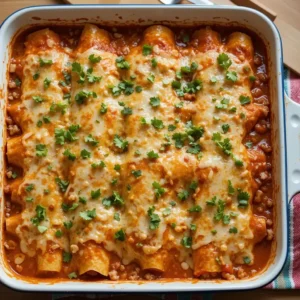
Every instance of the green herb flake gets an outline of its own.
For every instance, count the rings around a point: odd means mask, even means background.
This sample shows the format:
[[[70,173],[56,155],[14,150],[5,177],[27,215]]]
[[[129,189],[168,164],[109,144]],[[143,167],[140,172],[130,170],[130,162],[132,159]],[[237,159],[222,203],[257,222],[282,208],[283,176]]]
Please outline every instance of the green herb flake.
[[[89,57],[89,61],[93,64],[100,62],[100,60],[103,59],[99,56],[95,56],[95,54],[91,54]]]
[[[143,46],[142,52],[144,56],[148,56],[148,55],[152,54],[153,48],[151,45],[145,44]]]
[[[159,107],[160,105],[160,98],[158,97],[151,97],[150,100],[150,105],[153,107]]]
[[[227,54],[223,53],[222,53],[217,57],[217,61],[219,65],[219,66],[226,70],[231,66],[232,62]]]
[[[80,211],[80,216],[82,219],[86,221],[90,221],[96,217],[96,209],[94,208],[93,210],[89,210],[81,212]]]
[[[189,192],[186,190],[181,190],[177,195],[178,198],[182,201],[187,200],[189,196]]]
[[[166,191],[158,182],[154,181],[152,184],[152,186],[154,190],[155,196],[157,199],[161,197]]]
[[[188,208],[188,212],[194,213],[194,212],[198,213],[199,211],[199,214],[202,210],[202,208],[198,205],[196,205],[194,206],[189,209]]]
[[[249,96],[247,96],[241,95],[239,98],[239,100],[242,106],[243,104],[243,106],[250,103],[251,101]]]
[[[36,156],[39,157],[46,157],[48,152],[48,150],[45,144],[37,144],[36,147]]]
[[[116,64],[118,68],[127,70],[131,67],[130,66],[129,62],[126,61],[123,56],[121,56],[116,59]]]
[[[91,198],[94,199],[98,199],[101,195],[101,190],[99,189],[95,190],[92,190],[91,193]]]
[[[161,221],[160,217],[159,216],[159,215],[154,213],[155,208],[153,205],[151,208],[150,206],[147,212],[150,219],[149,229],[154,230],[158,228]]]
[[[188,249],[191,248],[192,244],[192,237],[188,237],[186,236],[184,237],[183,237],[181,241],[181,245]]]
[[[232,184],[231,180],[228,180],[228,194],[230,195],[234,195],[235,191],[235,189]]]

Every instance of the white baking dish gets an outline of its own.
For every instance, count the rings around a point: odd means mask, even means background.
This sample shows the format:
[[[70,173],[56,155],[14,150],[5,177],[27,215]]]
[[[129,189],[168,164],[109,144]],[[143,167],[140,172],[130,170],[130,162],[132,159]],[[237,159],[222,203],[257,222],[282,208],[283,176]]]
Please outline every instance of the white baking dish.
[[[161,6],[149,5],[145,6],[131,5],[90,5],[80,5],[78,6],[44,6],[27,8],[17,11],[5,20],[0,31],[0,61],[3,62],[0,74],[0,89],[2,90],[0,102],[1,107],[0,114],[1,130],[5,131],[4,121],[7,78],[7,68],[9,55],[9,47],[11,39],[22,27],[34,24],[68,24],[73,23],[80,24],[88,22],[109,25],[135,24],[140,25],[150,25],[154,23],[162,23],[168,25],[226,24],[230,22],[249,28],[261,36],[266,43],[268,52],[270,81],[272,105],[272,135],[274,154],[273,170],[274,182],[274,198],[276,205],[276,239],[273,260],[265,271],[252,279],[229,282],[230,281],[191,281],[183,280],[148,282],[91,282],[65,281],[48,283],[44,281],[36,282],[27,282],[17,277],[5,267],[2,247],[0,251],[0,278],[2,282],[12,288],[25,291],[64,292],[68,291],[77,292],[148,292],[203,291],[240,290],[257,288],[265,285],[274,279],[282,268],[287,255],[288,233],[287,204],[292,195],[298,190],[297,185],[300,181],[300,171],[299,152],[294,147],[289,149],[290,160],[287,165],[287,155],[286,136],[290,143],[297,143],[298,149],[300,142],[295,136],[299,134],[300,116],[300,108],[286,98],[289,124],[285,124],[285,105],[283,95],[282,53],[280,36],[276,28],[269,19],[257,11],[242,7],[222,6]],[[0,147],[4,150],[4,131],[0,138]],[[1,227],[4,223],[3,208],[3,195],[1,190],[2,210]],[[0,167],[3,171],[3,154],[0,159]],[[287,166],[289,167],[291,177],[287,176]],[[290,182],[288,194],[287,187],[288,177]],[[3,230],[0,231],[0,241]]]

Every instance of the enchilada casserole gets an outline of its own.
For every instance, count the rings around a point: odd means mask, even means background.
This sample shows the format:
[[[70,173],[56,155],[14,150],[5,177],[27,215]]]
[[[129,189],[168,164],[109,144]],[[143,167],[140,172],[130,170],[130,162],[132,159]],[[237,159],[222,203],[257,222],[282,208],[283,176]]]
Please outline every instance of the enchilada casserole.
[[[3,243],[7,262],[18,275],[27,278],[52,278],[80,280],[153,280],[171,278],[190,278],[231,280],[249,278],[264,270],[270,260],[273,240],[273,215],[269,99],[266,52],[262,43],[254,34],[233,28],[172,28],[156,25],[145,28],[102,28],[87,23],[84,28],[78,27],[33,28],[19,35],[12,44],[7,101],[7,129],[5,201],[5,239]]]

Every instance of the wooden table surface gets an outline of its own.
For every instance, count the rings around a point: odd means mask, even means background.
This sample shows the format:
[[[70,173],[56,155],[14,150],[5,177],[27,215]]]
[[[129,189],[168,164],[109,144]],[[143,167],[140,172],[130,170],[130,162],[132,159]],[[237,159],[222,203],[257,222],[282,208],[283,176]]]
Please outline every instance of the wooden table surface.
[[[300,300],[300,291],[290,290],[275,291],[259,289],[259,290],[243,292],[225,293],[218,293],[211,298],[214,300],[253,300]],[[0,23],[10,14],[16,10],[26,6],[39,5],[44,5],[63,4],[63,1],[55,0],[0,0]],[[16,292],[6,287],[0,283],[0,300],[14,300],[25,299],[36,300],[38,299],[45,300],[52,299],[50,294]],[[290,10],[296,10],[299,6],[300,0],[285,0],[281,2],[290,2]],[[131,296],[130,297],[126,296],[119,296],[113,299],[126,299],[135,300],[140,299],[141,296]],[[213,0],[214,3],[223,4],[229,4],[230,0]],[[272,0],[261,0],[261,2],[272,8]],[[291,21],[300,26],[300,20],[293,17]],[[144,3],[159,3],[159,1],[154,0],[145,0]],[[142,296],[144,300],[149,300],[154,298],[146,296]],[[79,297],[72,297],[72,299],[84,299]],[[119,1],[114,1],[112,0],[111,3],[116,3]],[[300,14],[300,11],[295,11],[299,14]],[[81,1],[84,2],[88,3],[88,1]]]

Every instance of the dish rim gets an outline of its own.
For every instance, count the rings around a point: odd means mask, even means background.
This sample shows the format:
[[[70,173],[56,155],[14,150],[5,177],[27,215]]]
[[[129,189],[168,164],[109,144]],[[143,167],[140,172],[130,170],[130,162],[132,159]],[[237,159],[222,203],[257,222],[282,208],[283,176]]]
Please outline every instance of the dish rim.
[[[194,279],[189,281],[177,280],[165,282],[161,281],[138,281],[132,282],[128,281],[112,282],[86,282],[80,281],[84,287],[75,288],[78,282],[64,281],[49,283],[44,282],[32,284],[30,281],[26,281],[17,276],[10,276],[0,268],[0,280],[6,285],[16,290],[29,291],[40,291],[47,292],[54,291],[65,292],[67,286],[74,292],[80,292],[84,291],[91,292],[111,292],[115,293],[130,292],[166,292],[211,291],[242,290],[256,289],[274,280],[281,271],[287,258],[288,240],[288,199],[287,182],[288,180],[286,146],[286,127],[284,97],[282,49],[282,42],[278,28],[268,18],[258,11],[249,8],[220,5],[210,6],[172,5],[165,6],[161,5],[113,4],[106,5],[106,4],[80,4],[76,5],[43,5],[31,6],[17,10],[7,17],[0,26],[0,41],[2,38],[3,32],[9,21],[12,22],[24,13],[28,11],[51,10],[56,9],[61,10],[94,9],[92,8],[109,9],[113,9],[117,7],[121,10],[130,8],[131,9],[141,8],[146,9],[151,8],[183,10],[181,9],[219,10],[249,12],[256,15],[265,21],[272,31],[276,40],[276,45],[280,53],[276,56],[275,69],[280,71],[277,75],[275,82],[279,83],[278,92],[272,97],[281,103],[282,107],[279,108],[280,115],[277,117],[285,124],[279,129],[281,138],[283,138],[284,146],[279,155],[284,162],[280,173],[281,183],[284,175],[284,187],[282,193],[284,193],[286,199],[282,219],[281,231],[286,231],[287,235],[282,236],[283,250],[279,258],[279,266],[276,266],[269,276],[265,276],[266,278],[260,279],[260,277],[268,272],[268,267],[256,277],[245,280],[240,280],[231,282],[225,281],[217,286],[218,280],[204,281],[195,281],[202,283],[212,283],[215,287],[208,288],[204,286],[186,286],[186,283],[193,284]],[[226,283],[235,283],[235,286],[223,286]],[[16,35],[18,31],[9,39],[11,40]],[[47,24],[52,22],[46,19]],[[59,21],[52,21],[54,23],[59,23]],[[276,252],[274,259],[278,255]],[[254,284],[249,286],[250,282]],[[6,101],[5,99],[0,99]]]

